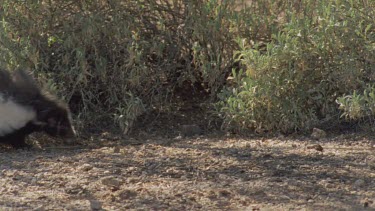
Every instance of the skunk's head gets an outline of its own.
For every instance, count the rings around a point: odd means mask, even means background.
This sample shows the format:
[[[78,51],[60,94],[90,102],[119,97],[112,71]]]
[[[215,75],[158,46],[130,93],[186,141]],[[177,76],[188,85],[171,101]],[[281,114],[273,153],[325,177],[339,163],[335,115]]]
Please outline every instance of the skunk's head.
[[[42,96],[44,102],[42,101],[37,104],[37,119],[34,124],[41,126],[41,130],[54,137],[74,138],[76,134],[72,124],[72,120],[70,112],[67,106],[53,99],[46,98],[45,96]]]
[[[42,92],[36,84],[34,80],[30,75],[23,71],[16,71],[13,75],[13,79],[15,86],[15,93],[13,94],[18,96],[18,101],[22,104],[27,105],[32,108],[36,111],[36,118],[31,122],[39,131],[43,131],[52,136],[57,137],[68,138],[72,138],[76,135],[72,124],[72,120],[70,111],[67,105],[59,100],[54,96],[47,93]]]

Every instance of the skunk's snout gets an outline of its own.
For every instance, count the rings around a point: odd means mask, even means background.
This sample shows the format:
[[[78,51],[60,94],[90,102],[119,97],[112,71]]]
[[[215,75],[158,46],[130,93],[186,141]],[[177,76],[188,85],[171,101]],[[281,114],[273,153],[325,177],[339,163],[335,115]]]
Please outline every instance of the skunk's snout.
[[[68,131],[67,132],[63,138],[64,138],[64,142],[67,144],[72,145],[70,144],[75,144],[77,141],[77,135],[75,130],[72,126],[71,129]]]
[[[75,130],[74,127],[71,127],[67,132],[65,136],[65,137],[70,139],[74,139],[76,136],[77,135]]]

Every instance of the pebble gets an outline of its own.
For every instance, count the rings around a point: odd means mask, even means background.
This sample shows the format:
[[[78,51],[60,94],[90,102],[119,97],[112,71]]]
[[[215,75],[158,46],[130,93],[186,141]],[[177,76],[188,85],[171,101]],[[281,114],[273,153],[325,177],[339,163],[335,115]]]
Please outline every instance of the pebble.
[[[88,171],[92,169],[94,169],[92,168],[94,167],[89,164],[83,164],[80,169],[83,171]]]
[[[112,187],[119,187],[121,185],[121,181],[115,178],[110,176],[111,177],[106,177],[101,179],[101,183],[104,185]]]

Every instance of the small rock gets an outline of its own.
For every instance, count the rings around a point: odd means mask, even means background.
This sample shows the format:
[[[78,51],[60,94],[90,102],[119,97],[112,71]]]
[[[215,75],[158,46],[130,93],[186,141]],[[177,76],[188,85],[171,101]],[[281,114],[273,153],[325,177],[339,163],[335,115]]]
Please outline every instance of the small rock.
[[[110,176],[111,177],[106,177],[101,179],[101,183],[104,185],[111,187],[119,187],[121,185],[121,181],[119,181],[119,180],[115,178]]]
[[[313,128],[313,132],[312,132],[311,136],[313,139],[317,139],[318,140],[326,137],[327,136],[326,132],[322,130],[317,128]]]
[[[181,128],[181,135],[187,137],[191,137],[193,136],[202,134],[202,130],[199,126],[195,125],[182,125]]]
[[[83,164],[80,169],[83,171],[88,171],[92,169],[94,169],[92,168],[94,167],[89,164]]]
[[[363,179],[359,179],[355,181],[354,184],[355,187],[360,187],[364,186],[365,182]]]
[[[316,145],[311,145],[307,146],[307,149],[314,149],[321,152],[324,150],[322,146],[318,144],[314,144]]]
[[[100,202],[96,200],[91,200],[89,201],[90,203],[91,210],[101,210],[102,208],[102,206]]]

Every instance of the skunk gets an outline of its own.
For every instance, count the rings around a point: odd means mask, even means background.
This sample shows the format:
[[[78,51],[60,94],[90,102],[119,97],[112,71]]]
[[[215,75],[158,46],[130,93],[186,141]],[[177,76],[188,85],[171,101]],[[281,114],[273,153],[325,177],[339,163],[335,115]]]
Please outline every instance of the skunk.
[[[30,147],[30,145],[26,144],[25,139],[28,135],[34,132],[44,132],[53,137],[73,138],[76,135],[72,124],[71,114],[67,105],[53,96],[41,90],[31,76],[24,71],[20,70],[15,71],[12,73],[4,70],[0,70],[0,142],[9,144],[16,148]]]

